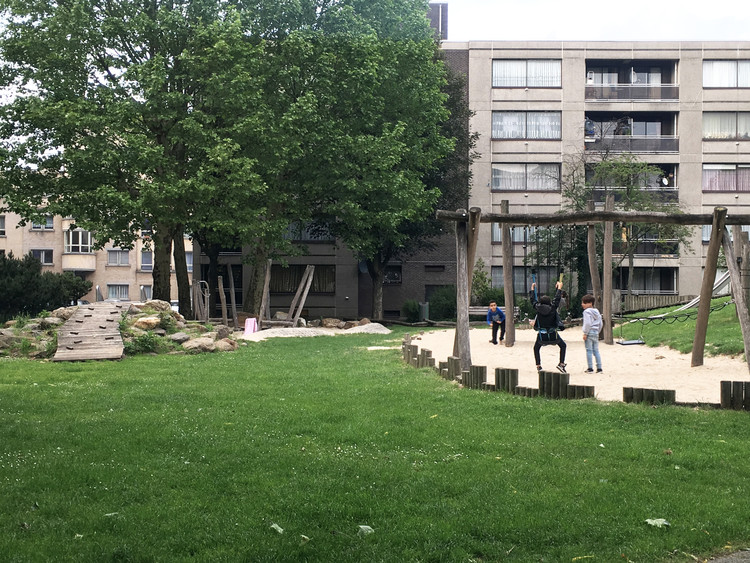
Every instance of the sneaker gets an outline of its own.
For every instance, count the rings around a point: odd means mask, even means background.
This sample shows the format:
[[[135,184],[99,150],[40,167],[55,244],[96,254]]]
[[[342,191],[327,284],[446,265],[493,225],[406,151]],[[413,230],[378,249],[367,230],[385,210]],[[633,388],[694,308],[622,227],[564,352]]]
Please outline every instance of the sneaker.
[[[597,368],[596,373],[601,373],[604,371],[601,368]]]
[[[557,369],[562,373],[567,373],[566,369],[566,364],[562,363],[560,363],[557,365]]]
[[[540,365],[535,366],[537,367],[537,371],[540,372],[542,371],[542,366]]]
[[[592,373],[595,371],[591,368],[586,368],[588,369],[584,370],[584,373]]]
[[[492,340],[488,341],[492,344],[495,344],[496,346],[497,342],[493,340]]]

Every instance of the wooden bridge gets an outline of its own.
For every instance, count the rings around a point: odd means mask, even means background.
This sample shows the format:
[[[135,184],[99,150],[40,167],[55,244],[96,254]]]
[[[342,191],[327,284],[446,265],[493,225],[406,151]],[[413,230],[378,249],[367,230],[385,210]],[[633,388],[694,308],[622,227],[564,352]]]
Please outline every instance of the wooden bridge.
[[[119,326],[122,313],[129,309],[129,304],[123,303],[100,302],[92,304],[80,306],[73,316],[62,325],[58,332],[58,346],[53,361],[73,361],[115,359],[122,359],[124,348]]]

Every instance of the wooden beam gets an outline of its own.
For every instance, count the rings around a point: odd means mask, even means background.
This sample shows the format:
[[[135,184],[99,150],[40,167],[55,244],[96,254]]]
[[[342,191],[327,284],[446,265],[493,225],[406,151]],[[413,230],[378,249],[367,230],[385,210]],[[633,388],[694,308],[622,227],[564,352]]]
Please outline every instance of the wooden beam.
[[[467,273],[468,222],[458,222],[455,224],[456,234],[457,280],[457,307],[456,338],[454,356],[459,356],[461,371],[468,370],[471,365],[471,359],[468,310],[469,306],[469,296],[468,291],[469,285]]]
[[[504,303],[506,314],[506,323],[505,346],[510,347],[514,346],[515,342],[515,328],[513,312],[515,310],[514,297],[513,272],[514,265],[513,246],[511,228],[507,223],[501,224],[502,236],[503,268],[504,299]],[[501,213],[506,215],[509,211],[509,200],[501,200]]]
[[[602,303],[602,316],[605,321],[603,328],[603,339],[606,344],[613,344],[612,309],[613,288],[612,271],[612,263],[613,229],[614,225],[612,221],[606,221],[604,228],[603,261],[602,292],[603,296]],[[614,208],[614,194],[611,193],[606,196],[605,210],[611,212]]]
[[[596,229],[595,225],[591,224],[587,228],[587,252],[589,268],[589,272],[591,281],[593,294],[600,311],[603,304],[603,300],[601,279],[598,268],[598,263],[596,249]],[[594,209],[594,202],[591,200],[587,202],[587,209],[592,213]]]
[[[593,211],[550,214],[509,214],[483,213],[481,217],[481,223],[507,223],[512,226],[538,225],[586,225],[590,223],[600,223],[606,221],[636,223],[653,223],[687,225],[705,225],[712,224],[713,218],[712,214],[675,214],[659,212]],[[464,222],[468,220],[468,215],[464,213],[441,210],[436,210],[436,216],[439,220]],[[725,224],[730,225],[750,225],[750,215],[744,214],[726,215]]]
[[[750,372],[750,311],[748,310],[747,297],[742,286],[740,267],[736,260],[733,246],[730,240],[729,232],[724,228],[722,240],[726,261],[730,276],[732,293],[743,338],[743,342],[746,361],[748,365],[748,369]],[[740,244],[739,248],[741,248],[741,237],[738,232],[734,234],[735,245],[740,238]]]
[[[714,211],[712,223],[712,231],[707,251],[706,261],[702,283],[691,361],[691,367],[703,365],[706,335],[711,304],[711,300],[716,274],[718,259],[723,237],[727,208],[718,206]]]
[[[467,277],[468,281],[467,292],[468,297],[467,308],[471,298],[472,290],[473,274],[480,223],[481,213],[481,209],[477,207],[472,207],[469,211],[466,246],[467,245],[466,259]],[[459,347],[459,334],[457,329],[454,335],[454,355],[458,355]]]

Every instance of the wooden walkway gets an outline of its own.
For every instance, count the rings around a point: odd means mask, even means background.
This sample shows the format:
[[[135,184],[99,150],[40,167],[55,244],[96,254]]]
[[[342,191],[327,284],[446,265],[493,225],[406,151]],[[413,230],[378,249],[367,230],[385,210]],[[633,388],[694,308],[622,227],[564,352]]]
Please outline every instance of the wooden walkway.
[[[122,313],[128,310],[129,304],[106,302],[100,302],[92,304],[80,306],[71,318],[62,325],[58,332],[58,346],[53,361],[73,361],[115,359],[121,359],[123,355],[123,343],[119,328],[119,324]]]

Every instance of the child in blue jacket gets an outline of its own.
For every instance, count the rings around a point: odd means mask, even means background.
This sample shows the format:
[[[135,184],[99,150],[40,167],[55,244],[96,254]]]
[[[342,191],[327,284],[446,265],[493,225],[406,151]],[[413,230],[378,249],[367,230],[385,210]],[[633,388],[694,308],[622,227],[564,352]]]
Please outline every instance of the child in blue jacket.
[[[492,338],[489,343],[498,344],[497,333],[499,328],[501,329],[500,338],[501,343],[504,339],[506,328],[506,323],[505,325],[506,318],[504,312],[498,308],[496,302],[490,302],[487,314],[487,324],[492,326]]]

